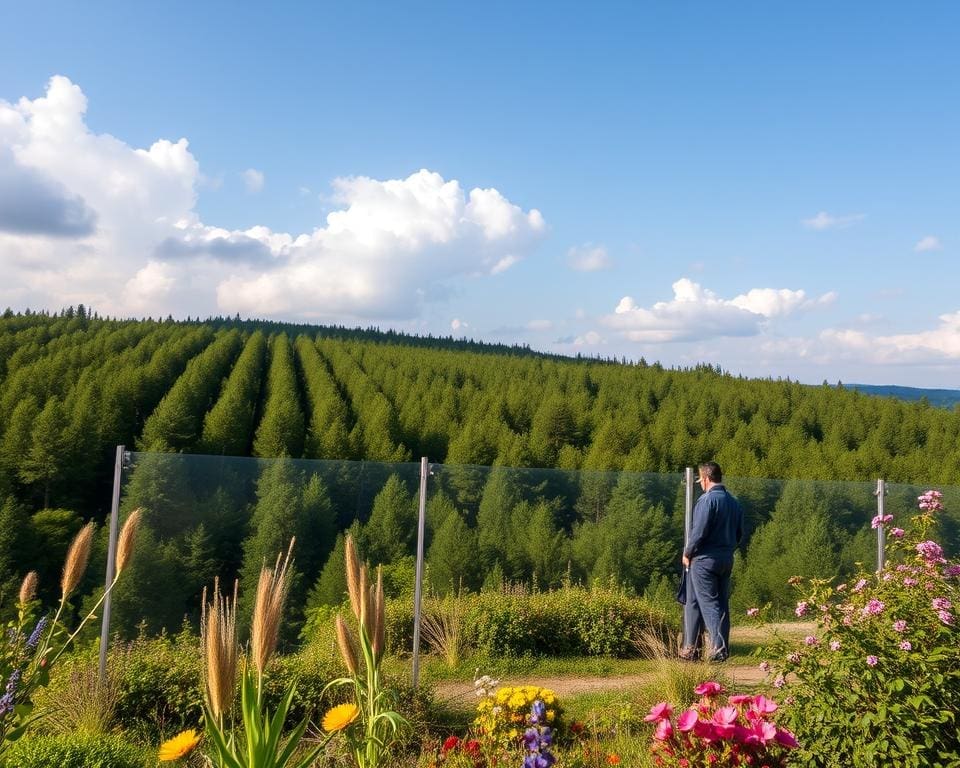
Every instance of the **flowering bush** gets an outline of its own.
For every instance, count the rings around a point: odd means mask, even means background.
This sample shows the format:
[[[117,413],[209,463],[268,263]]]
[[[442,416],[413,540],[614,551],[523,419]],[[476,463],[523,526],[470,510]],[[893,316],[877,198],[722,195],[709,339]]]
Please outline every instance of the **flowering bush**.
[[[479,738],[488,754],[515,752],[521,741],[528,719],[528,714],[535,703],[539,701],[544,708],[540,723],[555,729],[561,721],[562,713],[554,692],[548,689],[535,686],[500,687],[495,692],[487,690],[478,703],[477,714],[474,723]]]
[[[655,724],[651,752],[655,766],[676,766],[680,768],[693,768],[701,766],[766,766],[770,768],[785,765],[790,750],[799,746],[792,733],[777,726],[769,717],[779,708],[776,703],[762,695],[733,695],[723,699],[724,688],[719,684],[711,681],[702,683],[693,692],[701,697],[699,702],[686,709],[673,721],[673,706],[664,701],[654,705],[644,720]]]
[[[860,572],[851,583],[834,586],[820,579],[798,585],[803,592],[795,614],[817,618],[818,631],[795,644],[781,642],[771,649],[780,661],[761,665],[770,671],[773,683],[787,694],[787,721],[804,747],[800,752],[808,764],[816,766],[943,766],[960,764],[960,631],[956,617],[960,608],[959,567],[946,561],[941,546],[931,539],[942,505],[940,492],[930,490],[918,498],[919,511],[903,528],[891,527],[892,515],[874,518],[873,526],[886,528],[887,565],[879,574]]]

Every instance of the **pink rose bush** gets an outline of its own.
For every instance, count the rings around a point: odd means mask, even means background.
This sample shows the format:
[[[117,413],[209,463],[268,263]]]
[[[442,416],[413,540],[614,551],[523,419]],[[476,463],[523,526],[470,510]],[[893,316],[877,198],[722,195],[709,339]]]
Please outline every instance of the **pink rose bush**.
[[[928,491],[917,498],[919,512],[886,539],[886,566],[880,574],[861,571],[850,589],[817,579],[801,585],[796,614],[816,618],[817,632],[798,641],[782,640],[765,652],[771,684],[786,696],[782,722],[794,732],[801,745],[796,751],[797,763],[813,766],[849,766],[853,768],[943,766],[960,765],[960,629],[957,622],[960,603],[960,565],[948,561],[944,549],[935,539],[943,506],[940,491]],[[892,515],[874,519],[877,528],[891,525]],[[808,607],[815,605],[827,608],[815,614]]]
[[[718,682],[708,681],[696,687],[693,692],[700,697],[699,701],[686,708],[673,720],[674,708],[666,701],[653,706],[644,720],[654,724],[651,753],[654,764],[666,768],[698,768],[704,766],[767,766],[773,768],[786,764],[787,755],[799,745],[791,732],[776,725],[770,717],[779,709],[775,702],[762,695],[734,695],[723,697],[724,688]]]

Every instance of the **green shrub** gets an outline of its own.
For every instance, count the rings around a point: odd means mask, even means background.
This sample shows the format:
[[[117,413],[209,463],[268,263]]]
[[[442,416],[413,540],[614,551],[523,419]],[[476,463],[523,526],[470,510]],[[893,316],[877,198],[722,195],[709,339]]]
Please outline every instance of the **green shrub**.
[[[888,529],[888,566],[879,574],[862,572],[847,586],[814,580],[804,588],[796,610],[797,616],[814,615],[819,629],[797,645],[782,643],[771,650],[779,659],[773,671],[775,685],[786,693],[788,723],[801,744],[801,759],[810,766],[864,768],[875,766],[960,766],[960,582],[960,565],[947,562],[939,545],[930,539],[940,508],[940,495],[932,490],[919,498],[921,513],[913,517],[905,532],[897,527]],[[887,526],[893,518],[877,519],[873,526]]]
[[[478,653],[493,656],[540,656],[603,655],[626,657],[641,655],[637,640],[646,631],[666,638],[678,631],[676,619],[666,611],[645,600],[614,589],[570,587],[548,592],[488,592],[464,595],[456,599],[464,601],[463,630],[466,644]],[[387,611],[388,631],[393,651],[409,652],[412,646],[413,618],[411,604],[390,602]],[[444,610],[441,601],[432,597],[424,601],[422,611],[427,614]]]
[[[143,768],[156,760],[154,751],[149,752],[128,742],[118,735],[99,735],[78,733],[52,736],[32,735],[14,743],[7,753],[3,764],[5,768]]]

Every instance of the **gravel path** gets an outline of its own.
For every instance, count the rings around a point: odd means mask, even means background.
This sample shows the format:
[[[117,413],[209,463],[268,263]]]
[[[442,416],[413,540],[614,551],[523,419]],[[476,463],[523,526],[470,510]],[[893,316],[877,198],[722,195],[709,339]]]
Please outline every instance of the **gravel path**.
[[[511,679],[510,686],[535,685],[551,689],[560,697],[599,691],[620,691],[627,693],[650,682],[653,678],[653,673],[609,677],[574,677]],[[454,703],[462,702],[471,707],[475,699],[473,681],[468,681],[443,681],[434,684],[433,688],[438,698]],[[764,677],[757,664],[747,665],[733,665],[725,664],[717,667],[735,686],[760,684]]]

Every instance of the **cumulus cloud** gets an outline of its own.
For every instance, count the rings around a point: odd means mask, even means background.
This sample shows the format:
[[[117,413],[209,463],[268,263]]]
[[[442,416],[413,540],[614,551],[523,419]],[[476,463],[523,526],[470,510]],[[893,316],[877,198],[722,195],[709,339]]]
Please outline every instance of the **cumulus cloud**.
[[[806,228],[818,231],[846,228],[855,224],[866,218],[865,214],[834,215],[824,211],[820,211],[815,216],[803,220],[802,223]]]
[[[934,328],[914,333],[886,335],[874,335],[851,329],[829,329],[822,332],[820,337],[823,342],[836,349],[854,353],[859,357],[875,363],[890,364],[936,362],[960,359],[960,310],[940,315],[938,325]]]
[[[310,232],[289,235],[259,225],[232,231],[201,221],[196,211],[197,191],[205,181],[186,139],[157,141],[147,148],[135,148],[110,135],[92,133],[85,122],[87,99],[79,87],[63,76],[52,77],[43,96],[11,103],[0,100],[0,268],[6,279],[0,287],[0,304],[56,307],[81,301],[107,314],[138,315],[159,311],[183,315],[218,312],[342,322],[415,318],[423,304],[449,294],[452,282],[503,272],[531,254],[546,233],[546,222],[536,209],[524,210],[495,189],[469,189],[426,169],[401,179],[343,178],[333,181],[333,211]],[[251,192],[263,186],[263,173],[251,168],[242,174]]]
[[[927,235],[920,239],[914,246],[913,250],[917,252],[924,252],[941,250],[942,246],[940,239],[932,235]]]
[[[655,343],[694,341],[722,337],[740,337],[760,334],[770,319],[788,315],[798,310],[831,303],[836,295],[830,292],[816,299],[808,299],[803,290],[756,288],[728,300],[684,277],[673,283],[673,300],[657,302],[650,308],[639,307],[631,296],[623,297],[612,314],[602,318],[603,323],[631,341]]]
[[[568,264],[573,270],[588,272],[606,269],[612,265],[605,246],[588,244],[569,248],[567,255]]]
[[[259,192],[263,189],[265,180],[264,174],[258,170],[251,168],[246,170],[241,174],[243,179],[246,190],[249,194],[254,194]]]

